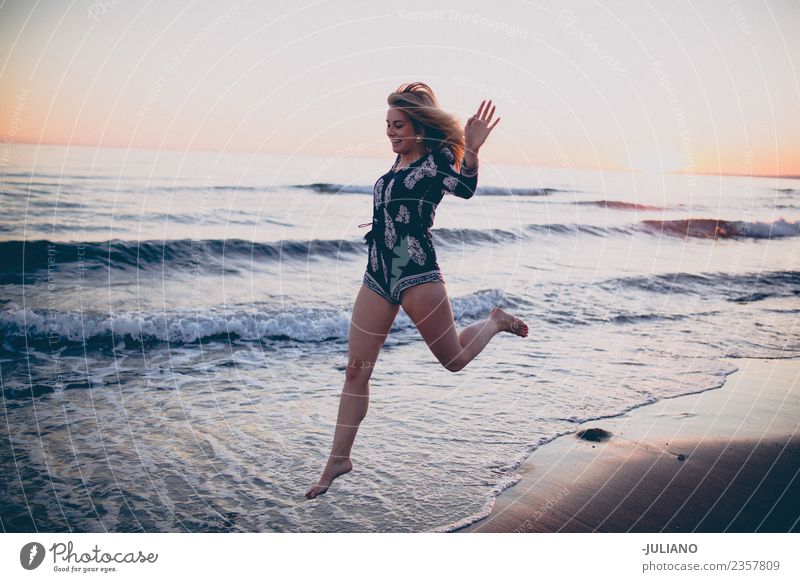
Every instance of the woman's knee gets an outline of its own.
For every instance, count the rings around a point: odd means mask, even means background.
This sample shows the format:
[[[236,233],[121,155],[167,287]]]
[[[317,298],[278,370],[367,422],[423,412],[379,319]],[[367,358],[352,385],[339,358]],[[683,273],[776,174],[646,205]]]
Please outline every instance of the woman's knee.
[[[366,385],[370,379],[375,363],[374,361],[360,359],[354,357],[350,357],[345,372],[345,378],[348,383],[359,385]]]
[[[463,356],[460,353],[458,356],[450,360],[449,361],[445,360],[441,362],[443,366],[449,371],[454,373],[460,371],[466,366],[467,362]]]

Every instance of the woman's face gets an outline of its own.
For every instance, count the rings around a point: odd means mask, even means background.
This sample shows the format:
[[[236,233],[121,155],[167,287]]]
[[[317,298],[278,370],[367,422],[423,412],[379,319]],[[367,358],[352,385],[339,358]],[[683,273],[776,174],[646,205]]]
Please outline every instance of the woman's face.
[[[422,144],[415,143],[416,134],[412,123],[407,113],[401,109],[390,107],[388,111],[386,120],[387,124],[386,132],[392,146],[392,150],[398,154],[405,155],[417,152]]]

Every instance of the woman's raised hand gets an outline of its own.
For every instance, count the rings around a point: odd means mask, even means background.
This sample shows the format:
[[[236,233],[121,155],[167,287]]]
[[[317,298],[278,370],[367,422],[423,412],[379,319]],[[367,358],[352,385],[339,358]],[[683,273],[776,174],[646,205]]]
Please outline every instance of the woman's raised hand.
[[[495,110],[491,100],[487,103],[485,99],[481,104],[476,114],[469,118],[465,126],[465,141],[466,149],[476,154],[487,138],[490,133],[501,119],[499,116],[492,125],[488,125],[491,120]]]

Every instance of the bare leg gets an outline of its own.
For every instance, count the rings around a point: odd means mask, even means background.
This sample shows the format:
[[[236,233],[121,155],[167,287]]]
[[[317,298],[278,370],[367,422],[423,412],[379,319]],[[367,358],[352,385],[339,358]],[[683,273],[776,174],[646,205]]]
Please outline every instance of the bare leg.
[[[495,307],[488,318],[474,323],[457,333],[445,285],[440,281],[413,286],[403,291],[401,301],[404,310],[414,322],[430,349],[444,367],[453,372],[461,370],[480,353],[497,333],[506,331],[522,337],[527,337],[528,327],[523,321]]]
[[[352,470],[352,463],[350,457],[351,449],[360,424],[367,414],[369,399],[369,380],[379,353],[390,330],[399,308],[362,284],[354,304],[349,333],[349,353],[344,385],[340,398],[336,427],[331,451],[327,463],[317,484],[311,487],[305,495],[309,500],[326,492],[334,479]]]

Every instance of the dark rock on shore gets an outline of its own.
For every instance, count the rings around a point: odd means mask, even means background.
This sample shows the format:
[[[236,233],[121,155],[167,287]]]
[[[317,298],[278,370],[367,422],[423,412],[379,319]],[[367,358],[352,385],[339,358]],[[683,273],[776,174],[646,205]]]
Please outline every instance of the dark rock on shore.
[[[588,429],[579,430],[577,433],[578,438],[588,441],[597,442],[601,442],[610,439],[613,434],[601,428],[590,428]]]

